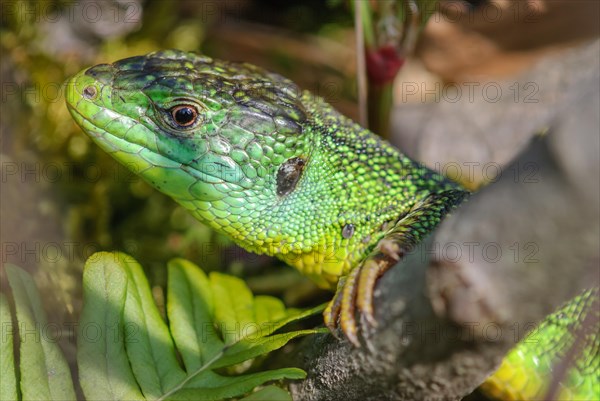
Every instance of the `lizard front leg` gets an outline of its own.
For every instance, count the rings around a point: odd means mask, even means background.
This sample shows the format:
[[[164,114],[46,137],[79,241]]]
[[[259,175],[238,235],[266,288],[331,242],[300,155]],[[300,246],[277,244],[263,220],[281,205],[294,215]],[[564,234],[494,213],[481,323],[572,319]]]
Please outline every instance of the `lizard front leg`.
[[[404,216],[397,221],[386,231],[385,235],[377,244],[372,252],[360,263],[351,270],[348,275],[340,279],[335,295],[324,312],[324,321],[327,327],[334,333],[338,325],[348,340],[356,346],[360,346],[355,315],[357,309],[370,325],[376,326],[373,310],[373,294],[377,279],[398,262],[404,255],[436,226],[446,214],[466,196],[466,192],[459,190],[450,190],[435,194],[431,194],[422,201],[418,203]]]
[[[338,321],[342,331],[348,340],[356,346],[360,346],[357,334],[357,327],[355,317],[355,309],[359,311],[371,325],[376,326],[376,321],[373,315],[373,293],[377,279],[396,263],[400,260],[400,253],[389,254],[382,250],[366,259],[359,265],[352,269],[348,275],[340,280],[336,293],[324,312],[324,323],[334,334],[337,327]],[[384,249],[390,247],[400,250],[398,244],[383,238],[380,243]]]

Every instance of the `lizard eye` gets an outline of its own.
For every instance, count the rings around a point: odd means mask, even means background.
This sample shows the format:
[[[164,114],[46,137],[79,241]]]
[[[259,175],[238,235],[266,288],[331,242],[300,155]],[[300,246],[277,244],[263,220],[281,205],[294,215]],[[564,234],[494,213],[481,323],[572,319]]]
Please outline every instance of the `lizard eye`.
[[[198,117],[198,113],[197,109],[193,106],[189,105],[181,105],[171,108],[170,112],[174,122],[181,127],[189,127],[197,121]]]

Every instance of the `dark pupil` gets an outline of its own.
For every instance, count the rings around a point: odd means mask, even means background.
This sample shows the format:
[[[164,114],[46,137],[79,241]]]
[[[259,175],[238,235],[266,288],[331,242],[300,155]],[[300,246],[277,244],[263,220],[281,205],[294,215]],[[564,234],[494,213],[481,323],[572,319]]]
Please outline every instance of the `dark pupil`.
[[[186,125],[190,123],[194,120],[195,116],[195,111],[188,107],[184,107],[177,110],[176,109],[175,116],[174,116],[177,123],[182,125]]]

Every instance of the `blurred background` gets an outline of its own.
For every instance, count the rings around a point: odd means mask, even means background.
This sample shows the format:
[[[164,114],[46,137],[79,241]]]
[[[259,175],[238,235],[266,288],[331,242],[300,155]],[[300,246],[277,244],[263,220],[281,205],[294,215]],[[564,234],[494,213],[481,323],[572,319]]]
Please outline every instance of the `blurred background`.
[[[253,63],[283,75],[324,98],[349,117],[359,120],[356,52],[353,11],[348,1],[295,0],[169,1],[151,0],[8,1],[2,1],[0,33],[1,130],[1,263],[14,263],[33,273],[50,314],[50,322],[75,322],[81,305],[81,273],[85,259],[96,250],[121,250],[133,255],[145,267],[160,302],[166,261],[174,257],[188,258],[207,270],[217,269],[247,277],[253,289],[281,296],[291,305],[315,304],[313,285],[275,260],[246,253],[193,219],[186,211],[127,171],[97,147],[73,123],[64,104],[63,83],[67,77],[88,66],[165,48],[199,51],[212,57]],[[576,83],[598,75],[600,2],[571,0],[471,1],[441,1],[414,43],[414,53],[400,53],[403,65],[393,82],[393,105],[389,139],[409,155],[475,189],[495,179],[494,170],[483,166],[504,166],[535,136],[543,134],[580,87]],[[74,340],[65,336],[61,343],[72,363],[74,359]],[[0,276],[3,292],[7,285],[3,269]]]

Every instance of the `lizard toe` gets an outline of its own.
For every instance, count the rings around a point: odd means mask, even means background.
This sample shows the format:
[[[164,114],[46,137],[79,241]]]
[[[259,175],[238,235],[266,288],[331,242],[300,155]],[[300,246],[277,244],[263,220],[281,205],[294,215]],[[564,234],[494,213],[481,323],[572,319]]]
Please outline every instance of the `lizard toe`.
[[[356,347],[360,347],[360,343],[358,339],[358,331],[355,317],[356,301],[356,296],[358,285],[358,279],[360,272],[360,266],[357,266],[350,272],[343,285],[340,309],[340,323],[341,329],[347,339]]]
[[[356,304],[357,308],[368,324],[374,327],[377,327],[377,322],[374,317],[373,300],[374,289],[378,278],[380,277],[381,271],[379,264],[373,260],[368,260],[362,267],[358,277],[358,286],[356,298]]]
[[[324,323],[334,337],[338,338],[336,331],[338,327],[338,321],[340,314],[342,299],[343,292],[338,289],[333,298],[329,303],[323,313]]]

